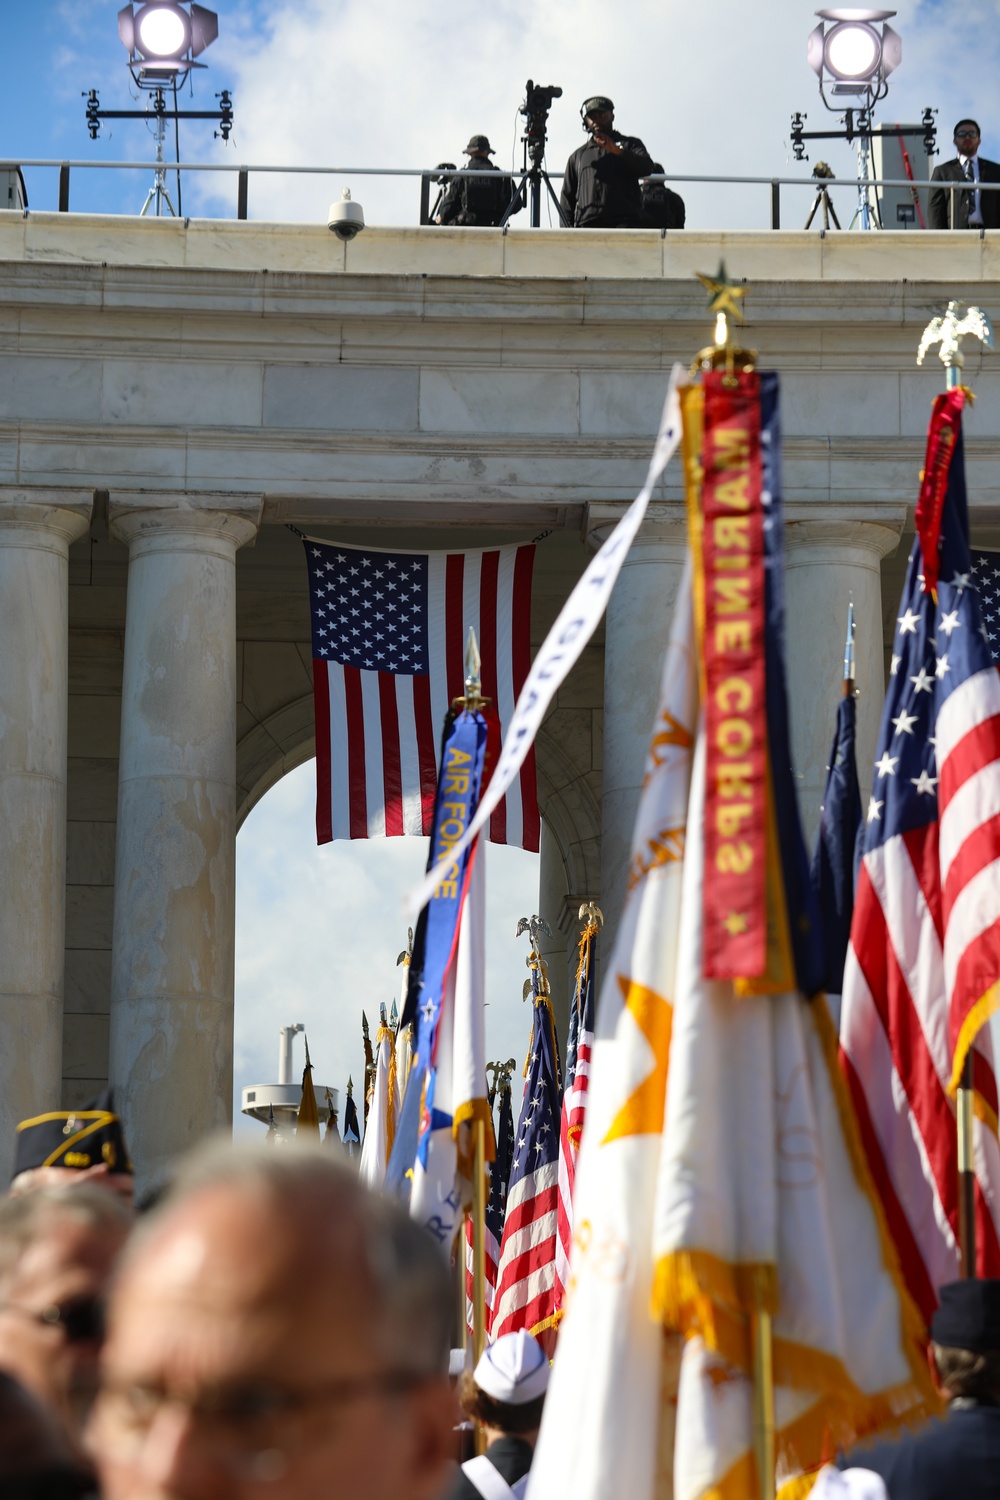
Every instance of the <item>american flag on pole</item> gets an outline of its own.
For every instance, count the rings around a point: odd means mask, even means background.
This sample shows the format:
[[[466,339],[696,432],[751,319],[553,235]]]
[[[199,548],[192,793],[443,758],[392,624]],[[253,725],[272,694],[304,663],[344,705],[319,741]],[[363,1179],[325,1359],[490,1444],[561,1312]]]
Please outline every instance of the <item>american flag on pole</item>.
[[[486,1331],[490,1332],[506,1206],[508,1180],[514,1149],[514,1129],[512,1111],[510,1080],[507,1076],[500,1086],[499,1123],[496,1132],[496,1153],[494,1161],[489,1164],[489,1185],[485,1221],[485,1254],[484,1259],[485,1281]],[[470,1334],[474,1333],[474,1268],[472,1215],[466,1218],[466,1316]]]
[[[573,1237],[573,1199],[577,1159],[586,1115],[595,1020],[595,969],[593,947],[598,931],[597,917],[590,913],[579,940],[577,975],[571,1007],[560,1124],[556,1260],[556,1309],[562,1309],[569,1281],[570,1254]]]
[[[953,1093],[967,1052],[973,1048],[975,1199],[978,1275],[999,1276],[1000,1151],[997,1140],[997,1095],[987,1018],[996,1005],[1000,962],[1000,682],[970,563],[960,415],[955,411],[950,462],[940,501],[940,547],[932,530],[914,544],[897,621],[872,790],[867,809],[841,1012],[841,1058],[870,1164],[909,1289],[926,1321],[937,1304],[937,1287],[959,1275],[957,1126]],[[933,472],[933,420],[925,475]],[[936,597],[924,587],[937,574]]]
[[[557,1216],[560,1101],[552,1017],[548,998],[538,992],[538,970],[532,967],[533,1031],[527,1078],[514,1144],[491,1327],[491,1339],[525,1328],[534,1335],[551,1358],[556,1336],[555,1281],[555,1251],[557,1240]]]
[[[465,644],[470,626],[474,628],[481,653],[483,693],[491,701],[504,735],[530,664],[530,606],[534,545],[511,545],[488,551],[405,553],[343,546],[309,539],[305,544],[309,580],[317,755],[317,840],[430,834],[437,776],[439,730],[452,699],[463,692]],[[489,839],[537,852],[540,838],[533,751],[489,822]]]

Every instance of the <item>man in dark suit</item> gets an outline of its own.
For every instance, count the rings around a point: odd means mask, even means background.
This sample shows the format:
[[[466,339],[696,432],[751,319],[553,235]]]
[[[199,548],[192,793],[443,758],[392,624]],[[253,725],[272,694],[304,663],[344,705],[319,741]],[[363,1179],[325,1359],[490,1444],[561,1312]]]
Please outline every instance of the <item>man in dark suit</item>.
[[[946,1419],[932,1421],[923,1429],[905,1434],[896,1442],[858,1448],[840,1462],[841,1467],[868,1470],[880,1475],[892,1500],[990,1500],[997,1495],[1000,1470],[1000,1280],[955,1281],[940,1288],[940,1304],[932,1318],[930,1351],[935,1384],[949,1403]]]
[[[941,187],[933,188],[930,193],[928,227],[932,229],[1000,228],[1000,191],[981,191],[979,183],[1000,183],[1000,165],[979,156],[980,130],[976,120],[964,119],[956,125],[954,135],[957,158],[935,167],[930,180],[934,183],[964,182],[968,185],[961,191]]]

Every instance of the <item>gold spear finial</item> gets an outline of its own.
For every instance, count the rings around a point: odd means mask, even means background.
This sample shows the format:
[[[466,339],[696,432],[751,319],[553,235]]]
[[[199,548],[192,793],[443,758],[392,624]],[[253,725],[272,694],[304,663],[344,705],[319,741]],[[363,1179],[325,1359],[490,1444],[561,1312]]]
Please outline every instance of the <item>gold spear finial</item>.
[[[949,390],[961,384],[960,372],[964,364],[962,338],[970,335],[979,339],[984,347],[992,351],[995,347],[993,326],[987,314],[978,307],[968,306],[962,315],[960,302],[953,300],[948,302],[945,313],[932,319],[925,328],[919,344],[916,362],[921,365],[928,350],[935,344],[939,344],[939,357],[946,370],[946,385]]]
[[[465,691],[463,696],[453,700],[453,706],[456,710],[463,709],[473,713],[480,711],[489,705],[490,700],[483,697],[481,689],[481,658],[474,628],[469,626],[465,657]]]
[[[746,295],[747,287],[728,278],[724,261],[720,261],[718,271],[715,277],[699,272],[694,272],[708,293],[708,309],[716,317],[714,344],[698,352],[691,368],[692,377],[696,372],[712,369],[723,369],[728,377],[734,377],[737,370],[755,369],[756,351],[745,349],[732,342],[729,324],[731,318],[741,322],[745,319],[740,300]]]

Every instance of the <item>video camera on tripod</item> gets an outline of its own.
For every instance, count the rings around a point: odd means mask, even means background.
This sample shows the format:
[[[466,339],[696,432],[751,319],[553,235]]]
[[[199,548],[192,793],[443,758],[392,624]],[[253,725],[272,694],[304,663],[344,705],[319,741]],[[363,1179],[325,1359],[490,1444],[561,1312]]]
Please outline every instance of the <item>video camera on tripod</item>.
[[[567,227],[566,220],[548,174],[543,167],[546,144],[548,114],[553,100],[562,96],[564,90],[557,86],[539,86],[529,79],[526,85],[525,99],[519,109],[527,124],[521,139],[524,149],[522,174],[510,206],[500,224],[505,228],[511,217],[521,206],[528,204],[531,227],[539,227],[541,190],[543,180],[557,213],[560,225]]]

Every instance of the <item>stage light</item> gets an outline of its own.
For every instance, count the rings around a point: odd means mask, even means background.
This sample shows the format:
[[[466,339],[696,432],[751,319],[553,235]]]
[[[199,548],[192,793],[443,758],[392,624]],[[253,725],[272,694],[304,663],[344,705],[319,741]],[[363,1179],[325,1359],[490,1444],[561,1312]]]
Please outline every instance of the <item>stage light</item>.
[[[188,72],[192,68],[205,66],[194,61],[218,36],[218,18],[215,12],[195,3],[183,3],[179,0],[147,0],[137,10],[132,2],[118,12],[118,35],[129,54],[129,65],[141,86],[148,78],[155,84]]]
[[[819,77],[822,94],[824,86],[824,73],[829,74],[832,97],[868,96],[869,106],[885,95],[887,77],[901,62],[901,37],[886,23],[896,11],[853,8],[817,10],[820,22],[807,39],[807,62]]]
[[[190,46],[190,18],[175,4],[145,4],[136,17],[136,29],[138,48],[146,59],[178,59]]]

